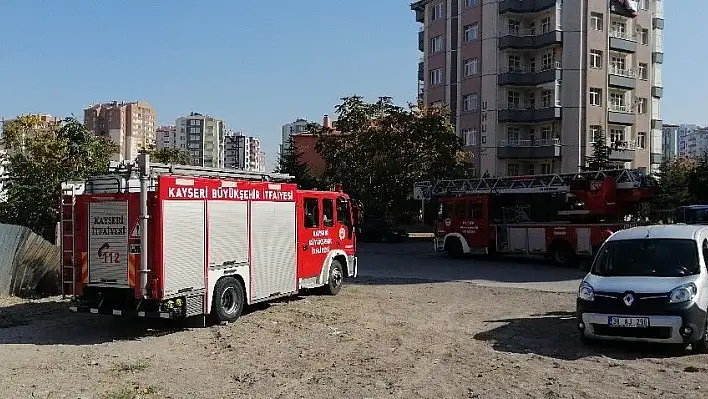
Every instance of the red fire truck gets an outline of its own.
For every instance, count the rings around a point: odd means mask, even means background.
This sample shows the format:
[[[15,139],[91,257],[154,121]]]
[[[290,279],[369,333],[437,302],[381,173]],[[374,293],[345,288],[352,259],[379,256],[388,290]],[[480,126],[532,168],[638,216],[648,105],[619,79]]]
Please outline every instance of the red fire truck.
[[[633,213],[637,205],[652,196],[654,188],[649,179],[639,170],[617,169],[590,172],[493,178],[452,179],[416,183],[414,190],[417,198],[437,200],[440,205],[435,227],[434,247],[436,251],[447,251],[451,257],[459,257],[465,254],[508,254],[544,256],[561,266],[568,266],[585,257],[591,257],[607,237],[613,232],[626,226],[626,216]]]
[[[135,163],[113,163],[109,174],[93,177],[83,182],[68,182],[63,185],[61,220],[62,272],[62,292],[74,299],[70,310],[78,312],[172,319],[211,316],[218,321],[235,321],[240,315],[244,306],[296,294],[302,289],[318,288],[332,295],[340,291],[344,278],[357,276],[356,236],[354,230],[361,213],[339,185],[335,191],[300,191],[290,176],[272,173],[253,173],[237,170],[150,163],[148,154],[141,154]]]

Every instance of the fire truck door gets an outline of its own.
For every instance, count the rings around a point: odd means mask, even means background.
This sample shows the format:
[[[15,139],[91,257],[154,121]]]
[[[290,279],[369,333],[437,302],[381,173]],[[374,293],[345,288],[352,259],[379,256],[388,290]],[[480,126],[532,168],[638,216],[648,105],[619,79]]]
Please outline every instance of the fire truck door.
[[[460,220],[459,231],[467,241],[470,249],[481,249],[487,247],[489,240],[489,231],[484,212],[484,204],[477,200],[465,200],[455,202],[455,207],[456,219]]]
[[[303,221],[298,240],[298,274],[299,278],[304,279],[318,276],[333,244],[333,238],[332,233],[334,229],[333,211],[325,218],[323,214],[323,199],[319,196],[311,194],[307,194],[302,197],[302,204],[299,208],[298,217]],[[333,206],[333,202],[328,202],[328,206]]]

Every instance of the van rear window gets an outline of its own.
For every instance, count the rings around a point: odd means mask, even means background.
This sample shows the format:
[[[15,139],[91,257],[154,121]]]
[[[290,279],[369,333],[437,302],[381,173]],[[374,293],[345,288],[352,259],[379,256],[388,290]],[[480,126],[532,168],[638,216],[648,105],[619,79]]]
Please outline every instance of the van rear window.
[[[668,277],[679,277],[701,273],[697,245],[694,240],[686,239],[635,239],[631,240],[607,241],[596,256],[592,269],[592,274],[603,276],[645,276]]]

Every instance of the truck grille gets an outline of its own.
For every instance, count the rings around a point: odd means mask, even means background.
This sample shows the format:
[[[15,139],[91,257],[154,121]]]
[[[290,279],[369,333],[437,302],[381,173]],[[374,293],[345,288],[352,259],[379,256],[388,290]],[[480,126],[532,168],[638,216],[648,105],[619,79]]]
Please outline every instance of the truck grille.
[[[128,201],[103,201],[89,203],[88,219],[87,223],[89,284],[97,284],[119,286],[129,286],[128,271]]]

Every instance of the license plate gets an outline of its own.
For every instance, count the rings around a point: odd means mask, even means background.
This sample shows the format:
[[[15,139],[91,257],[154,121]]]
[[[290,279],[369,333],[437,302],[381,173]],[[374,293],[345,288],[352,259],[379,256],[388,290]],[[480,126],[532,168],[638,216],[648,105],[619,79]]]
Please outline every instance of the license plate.
[[[611,327],[624,327],[641,328],[645,328],[649,327],[649,318],[645,317],[618,317],[612,316],[608,318],[608,325]]]

